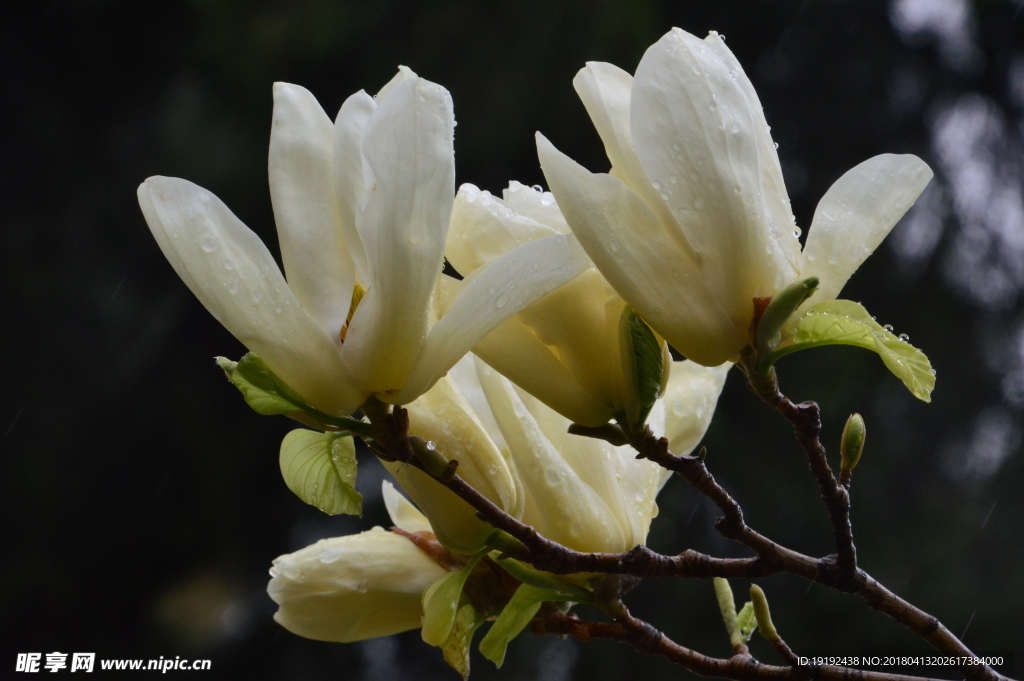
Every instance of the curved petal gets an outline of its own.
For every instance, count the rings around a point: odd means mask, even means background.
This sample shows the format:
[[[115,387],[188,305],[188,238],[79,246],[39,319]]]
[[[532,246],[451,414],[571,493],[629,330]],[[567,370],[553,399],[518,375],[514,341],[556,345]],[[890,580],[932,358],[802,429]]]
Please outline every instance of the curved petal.
[[[367,193],[357,215],[357,228],[366,251],[369,268],[369,288],[351,320],[342,353],[358,379],[370,392],[383,392],[401,387],[426,338],[430,298],[443,262],[444,247],[454,195],[454,154],[452,140],[454,125],[451,97],[444,88],[417,77],[397,83],[379,102],[365,128],[361,144]]]
[[[505,459],[490,439],[485,429],[449,377],[443,377],[432,389],[407,406],[411,433],[436,444],[438,451],[448,458],[459,461],[459,475],[478,491],[503,509],[514,514],[519,505],[516,485]],[[435,480],[418,469],[400,461],[384,464],[430,520],[434,533],[450,549],[469,554],[478,550],[494,528],[479,519],[469,505]]]
[[[491,367],[531,394],[567,418],[582,425],[594,427],[607,423],[613,416],[615,410],[596,401],[579,386],[572,374],[547,345],[539,340],[533,330],[523,323],[517,315],[506,320],[480,340],[473,348],[473,352]]]
[[[617,177],[591,173],[554,148],[548,140],[538,133],[537,142],[542,168],[564,214],[587,253],[614,289],[670,344],[690,359],[709,366],[717,366],[739,351],[747,342],[707,289],[700,274],[680,252],[652,210]]]
[[[274,560],[267,592],[279,607],[273,618],[292,633],[315,640],[349,642],[397,633],[420,627],[422,614],[421,599],[427,586],[448,573],[406,538],[378,528],[359,534],[322,540],[297,552],[281,556]]]
[[[462,184],[455,198],[445,251],[445,255],[454,268],[464,276],[528,241],[557,234],[556,230],[514,212],[501,200],[471,184]]]
[[[882,154],[865,161],[848,171],[833,184],[820,201],[815,212],[804,250],[801,276],[819,276],[819,288],[805,304],[805,308],[818,302],[835,299],[849,278],[876,248],[916,200],[934,175],[926,162],[913,155]]]
[[[351,414],[367,397],[353,385],[332,338],[299,303],[287,285],[273,258],[260,239],[250,230],[213,194],[190,182],[175,178],[151,177],[138,188],[138,198],[148,224],[162,251],[181,278],[215,318],[248,348],[259,355],[276,374],[313,406],[330,414]]]
[[[528,187],[516,181],[511,181],[509,185],[503,192],[503,198],[508,207],[517,214],[527,217],[560,233],[567,234],[571,231],[560,211],[553,195],[549,192],[541,191],[540,187]]]
[[[443,375],[484,336],[509,317],[582,273],[591,264],[573,236],[560,234],[528,242],[491,262],[467,285],[446,314],[432,329],[423,350],[396,400],[397,405],[409,402],[421,394]]]
[[[692,263],[697,263],[696,256],[659,190],[655,188],[643,169],[634,147],[630,125],[630,107],[633,78],[628,73],[614,65],[601,62],[588,62],[587,66],[579,71],[573,81],[574,86],[604,144],[607,156],[612,165],[611,175],[620,179],[645,201],[654,212],[683,255]]]
[[[580,551],[623,551],[631,548],[614,514],[602,498],[583,482],[577,474],[545,436],[508,381],[489,368],[481,367],[480,380],[496,420],[507,442],[517,469],[528,492],[529,499],[523,521],[535,527],[546,537]]]
[[[274,107],[269,156],[269,184],[284,268],[290,289],[303,306],[332,337],[337,337],[346,320],[351,300],[355,273],[340,221],[332,177],[332,161],[333,125],[311,93],[302,87],[280,82],[274,84]]]
[[[745,91],[748,100],[757,104],[751,108],[755,118],[754,133],[761,147],[762,171],[762,180],[764,184],[764,196],[768,214],[767,226],[772,232],[784,256],[795,272],[799,270],[801,260],[800,243],[796,233],[796,225],[781,169],[777,149],[755,90],[739,62],[718,33],[713,30],[703,41],[721,56],[737,83]]]
[[[431,526],[427,518],[386,479],[382,483],[382,494],[389,516],[396,527],[411,533],[422,531],[432,532]]]
[[[518,314],[519,319],[530,328],[540,341],[552,349],[554,353],[569,370],[575,382],[595,401],[614,412],[626,408],[625,384],[619,347],[620,339],[619,325],[624,303],[595,268],[591,267],[570,282],[547,295]]]
[[[769,214],[763,194],[766,189],[762,180],[763,150],[757,127],[764,124],[759,102],[751,98],[730,72],[735,70],[702,40],[675,28],[647,50],[638,67],[632,89],[630,118],[634,144],[645,172],[665,200],[697,258],[703,277],[738,329],[746,329],[752,317],[754,296],[770,296],[795,279],[796,273],[768,226]]]
[[[356,217],[359,202],[365,193],[366,186],[363,174],[363,164],[360,144],[365,127],[376,107],[373,98],[361,90],[347,98],[340,109],[334,123],[333,156],[333,171],[335,194],[341,223],[347,245],[356,269],[358,279],[366,289],[369,279],[365,249],[356,226]]]
[[[718,367],[704,367],[689,361],[673,362],[663,402],[665,407],[666,420],[664,436],[668,439],[670,451],[679,456],[689,455],[704,436],[714,414],[717,402],[732,364],[728,362]]]

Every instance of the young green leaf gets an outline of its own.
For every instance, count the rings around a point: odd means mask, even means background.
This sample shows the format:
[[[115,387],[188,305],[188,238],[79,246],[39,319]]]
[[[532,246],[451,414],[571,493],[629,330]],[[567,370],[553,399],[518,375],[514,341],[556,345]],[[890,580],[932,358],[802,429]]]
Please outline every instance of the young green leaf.
[[[217,365],[224,371],[228,378],[239,390],[248,405],[261,415],[273,415],[286,414],[304,423],[327,430],[340,430],[363,436],[368,435],[370,430],[369,424],[347,417],[331,416],[320,411],[309,405],[268,368],[259,356],[250,352],[243,356],[237,363],[222,357],[216,357]]]
[[[737,616],[737,623],[742,642],[748,643],[757,627],[756,616],[754,610],[754,606],[752,601],[747,601]]]
[[[354,489],[357,470],[354,445],[352,437],[333,433],[324,433],[303,429],[296,429],[287,434],[282,442],[280,453],[280,467],[287,486],[302,500],[329,514],[344,514],[361,515],[362,496]]]
[[[427,643],[434,646],[441,646],[451,634],[456,621],[459,602],[465,582],[479,561],[488,553],[486,549],[473,557],[463,570],[444,575],[428,587],[423,596],[423,624],[421,632],[422,639]]]
[[[927,357],[918,349],[894,335],[887,329],[877,323],[860,304],[845,300],[835,300],[820,303],[811,307],[797,323],[792,341],[772,354],[769,365],[778,359],[793,352],[819,346],[839,344],[852,345],[877,352],[890,371],[919,399],[929,403],[935,384],[935,374]]]
[[[619,332],[621,359],[624,377],[627,385],[627,417],[630,427],[637,429],[643,426],[650,411],[658,397],[664,392],[665,382],[667,378],[666,371],[671,360],[666,360],[666,349],[647,324],[641,319],[631,307],[625,305],[620,318]]]
[[[480,643],[479,649],[482,654],[500,668],[503,662],[507,646],[530,622],[537,613],[542,603],[546,601],[560,602],[565,600],[564,596],[557,592],[539,588],[526,584],[522,584],[499,615],[497,619]]]
[[[467,603],[461,606],[457,612],[451,633],[440,646],[445,661],[456,671],[462,675],[464,681],[468,680],[470,669],[470,646],[474,633],[483,623],[485,619],[476,609],[473,605]]]

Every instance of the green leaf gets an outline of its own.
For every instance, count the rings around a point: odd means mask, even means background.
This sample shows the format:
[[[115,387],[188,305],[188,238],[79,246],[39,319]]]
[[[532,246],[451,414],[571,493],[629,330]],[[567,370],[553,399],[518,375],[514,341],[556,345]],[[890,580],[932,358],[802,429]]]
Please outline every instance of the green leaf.
[[[756,616],[754,610],[753,602],[748,601],[739,612],[737,616],[737,623],[739,632],[742,638],[743,643],[748,643],[757,627]]]
[[[532,586],[528,584],[522,584],[504,608],[493,625],[480,643],[479,649],[482,654],[500,668],[504,659],[508,643],[521,633],[537,613],[542,603],[546,601],[560,602],[565,600],[564,596],[557,592]]]
[[[813,276],[789,285],[775,295],[771,300],[758,322],[755,339],[755,345],[761,357],[769,357],[777,346],[781,338],[780,330],[790,317],[817,289],[819,282],[818,277]],[[759,369],[766,372],[770,364]]]
[[[296,429],[287,434],[282,442],[280,453],[280,467],[287,486],[302,500],[329,514],[344,514],[361,515],[362,496],[354,489],[357,470],[354,443],[351,437],[335,433],[321,433],[304,429]]]
[[[363,436],[370,434],[370,425],[352,418],[334,416],[321,412],[308,404],[268,368],[259,356],[250,352],[243,356],[237,363],[222,357],[216,357],[217,364],[226,374],[228,378],[239,390],[248,405],[258,413],[265,415],[286,414],[306,424],[326,430],[339,430]]]
[[[421,632],[422,639],[427,643],[434,646],[441,646],[451,634],[456,621],[459,601],[465,582],[479,561],[487,554],[487,549],[474,556],[463,570],[444,575],[428,587],[423,596],[423,624]]]
[[[630,427],[637,429],[643,426],[652,407],[663,391],[666,368],[665,350],[657,337],[646,323],[627,304],[622,311],[619,328],[621,360],[625,379],[627,383],[627,417]]]
[[[592,591],[582,585],[570,582],[568,578],[548,572],[540,571],[526,564],[511,558],[496,560],[500,567],[517,579],[522,582],[538,588],[560,593],[562,597],[560,600],[569,600],[579,603],[595,604],[595,599]]]
[[[823,345],[852,345],[877,352],[890,371],[905,384],[912,394],[923,401],[930,402],[935,383],[935,373],[923,352],[896,336],[876,322],[860,304],[845,300],[834,300],[816,304],[798,321],[791,343],[779,349],[771,355],[769,366],[780,358],[793,352]]]
[[[445,661],[456,671],[462,675],[464,681],[468,679],[470,670],[470,647],[473,635],[486,619],[472,605],[467,603],[458,609],[451,632],[440,647]]]

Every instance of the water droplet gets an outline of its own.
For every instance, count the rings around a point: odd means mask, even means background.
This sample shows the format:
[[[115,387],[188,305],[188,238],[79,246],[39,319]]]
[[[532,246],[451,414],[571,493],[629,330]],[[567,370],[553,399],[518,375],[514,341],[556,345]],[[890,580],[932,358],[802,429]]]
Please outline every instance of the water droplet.
[[[228,270],[234,270],[235,268],[235,264],[232,260],[228,259],[224,259],[224,267]]]
[[[231,280],[228,284],[227,288],[228,288],[229,293],[233,294],[237,293],[238,289],[238,280]]]
[[[555,199],[552,193],[546,193],[541,196],[540,201],[542,205],[547,206],[551,205],[555,203]]]
[[[678,183],[678,177],[674,175],[670,175],[670,181],[673,185]]]
[[[901,333],[898,337],[900,341],[907,342],[909,341],[909,335],[905,333]]]
[[[283,312],[283,308],[281,305],[277,305],[279,306],[276,306],[275,311],[277,314],[281,314]]]
[[[620,245],[618,241],[614,239],[612,239],[609,244],[609,247],[612,252],[618,252]]]
[[[659,190],[662,188],[662,184],[658,181],[654,181],[653,180],[652,185],[654,189]]]
[[[212,234],[207,234],[202,237],[200,244],[203,250],[209,253],[216,251],[219,247],[219,240]]]
[[[544,474],[545,480],[551,485],[560,485],[562,481],[562,472],[557,468],[552,466],[545,469]]]
[[[776,150],[779,149],[780,146],[778,142],[775,142],[774,145],[774,147]]]
[[[883,327],[885,331],[892,332],[893,330],[893,326],[888,324],[887,324],[883,326]]]
[[[534,191],[539,193],[543,193],[543,188],[540,184],[535,184],[530,188]]]
[[[662,200],[666,200],[666,202],[669,198],[669,195],[665,192],[661,192],[660,197],[661,195]]]
[[[488,473],[493,476],[497,474],[498,470],[497,466],[493,464],[488,468]]]

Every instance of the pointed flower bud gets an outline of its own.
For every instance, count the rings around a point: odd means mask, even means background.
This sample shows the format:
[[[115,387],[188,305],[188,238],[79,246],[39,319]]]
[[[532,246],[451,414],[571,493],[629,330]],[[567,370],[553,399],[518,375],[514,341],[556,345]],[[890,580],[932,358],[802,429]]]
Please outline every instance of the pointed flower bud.
[[[762,636],[769,641],[774,641],[779,637],[771,619],[769,607],[763,590],[757,584],[752,584],[750,588],[750,593],[758,629]]]
[[[841,455],[841,472],[850,473],[858,464],[862,454],[866,438],[866,426],[863,418],[860,414],[854,413],[848,419],[843,431],[840,449]]]

